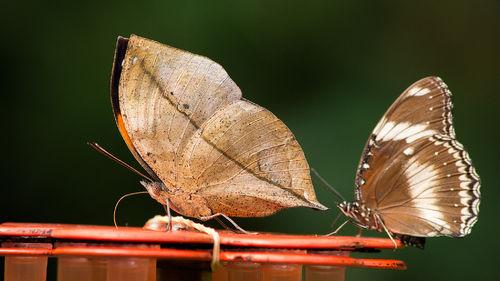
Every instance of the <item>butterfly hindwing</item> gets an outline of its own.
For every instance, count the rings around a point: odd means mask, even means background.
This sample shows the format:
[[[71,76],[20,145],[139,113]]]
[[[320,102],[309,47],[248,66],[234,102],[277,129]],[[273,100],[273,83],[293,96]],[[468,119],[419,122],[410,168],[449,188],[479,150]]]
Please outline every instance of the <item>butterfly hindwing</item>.
[[[206,198],[214,212],[223,212],[228,215],[249,216],[262,216],[271,214],[284,207],[301,206],[316,208],[323,208],[316,200],[309,174],[309,168],[303,152],[295,138],[287,126],[269,111],[255,104],[242,100],[231,104],[223,110],[219,111],[207,122],[200,129],[191,139],[181,158],[184,164],[181,170],[188,181],[194,181],[199,190],[196,192]],[[249,203],[242,205],[242,199]]]

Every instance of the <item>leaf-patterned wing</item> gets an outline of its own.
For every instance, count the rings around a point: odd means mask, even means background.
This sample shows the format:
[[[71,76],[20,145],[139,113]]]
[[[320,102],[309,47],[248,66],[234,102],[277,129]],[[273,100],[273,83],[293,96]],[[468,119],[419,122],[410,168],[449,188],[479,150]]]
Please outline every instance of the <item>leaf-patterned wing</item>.
[[[241,98],[241,92],[222,67],[216,63],[206,58],[143,38],[132,35],[126,45],[126,52],[121,55],[117,52],[113,76],[120,79],[113,79],[117,89],[111,93],[116,119],[122,135],[139,162],[149,171],[154,173],[160,180],[173,186],[177,186],[177,173],[175,169],[177,165],[177,156],[184,148],[187,142],[200,126],[219,109]]]
[[[316,200],[309,173],[309,168],[301,148],[290,131],[279,119],[263,108],[242,99],[241,92],[221,66],[206,58],[133,35],[129,40],[119,39],[112,80],[112,101],[118,126],[124,139],[137,160],[155,177],[156,183],[144,185],[157,201],[164,202],[168,198],[176,210],[185,215],[199,217],[219,212],[234,216],[264,216],[286,207],[305,206],[320,209],[327,209]]]
[[[292,133],[279,119],[266,109],[247,101],[242,100],[233,103],[217,112],[212,118],[205,123],[189,142],[182,156],[183,167],[179,169],[185,179],[186,183],[197,187],[197,194],[203,196],[214,213],[220,212],[228,215],[244,217],[249,216],[255,217],[269,215],[283,208],[302,206],[320,209],[327,209],[317,201],[311,181],[309,167],[302,150]]]

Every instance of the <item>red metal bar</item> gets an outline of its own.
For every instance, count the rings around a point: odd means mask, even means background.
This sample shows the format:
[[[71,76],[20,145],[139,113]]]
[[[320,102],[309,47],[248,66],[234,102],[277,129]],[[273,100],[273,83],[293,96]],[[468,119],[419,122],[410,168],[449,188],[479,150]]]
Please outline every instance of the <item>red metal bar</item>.
[[[203,261],[210,261],[212,257],[211,253],[212,237],[203,233],[191,231],[178,231],[162,232],[130,227],[120,227],[52,224],[14,223],[0,224],[0,241],[5,239],[15,241],[15,243],[2,243],[0,250],[0,255],[30,255],[65,256],[148,257],[161,259]],[[315,251],[336,250],[381,249],[394,249],[394,244],[390,239],[355,237],[333,236],[328,237],[315,235],[293,235],[262,233],[256,234],[241,234],[225,231],[220,231],[221,248],[220,261],[293,264],[347,266],[373,268],[396,269],[406,269],[404,262],[390,259],[370,259],[346,257],[329,254],[321,254]],[[53,249],[41,249],[37,247],[19,248],[14,244],[33,241],[53,244]],[[207,245],[199,249],[192,249],[192,245]],[[397,241],[398,248],[403,246]],[[169,247],[160,249],[160,245]]]
[[[221,261],[239,261],[265,263],[296,264],[314,264],[371,268],[404,270],[406,266],[402,261],[386,259],[368,259],[305,253],[290,252],[282,251],[278,252],[246,251],[222,251],[220,254]],[[65,246],[52,249],[3,248],[0,248],[0,255],[27,255],[31,256],[38,255],[63,256],[67,255],[74,256],[102,256],[125,257],[145,257],[174,260],[186,260],[209,261],[213,258],[209,250],[191,250],[169,249],[147,248],[117,247],[71,247]]]
[[[87,226],[81,225],[4,223],[0,225],[0,236],[14,236],[76,240],[145,243],[167,243],[190,244],[212,244],[212,238],[204,233],[189,231],[159,232],[133,227]],[[339,236],[297,235],[271,234],[266,233],[252,234],[241,234],[225,231],[220,231],[221,245],[243,247],[276,248],[311,249],[330,249],[349,250],[369,248],[374,249],[394,249],[394,244],[390,239],[382,238],[353,237]],[[399,249],[404,246],[396,240]]]

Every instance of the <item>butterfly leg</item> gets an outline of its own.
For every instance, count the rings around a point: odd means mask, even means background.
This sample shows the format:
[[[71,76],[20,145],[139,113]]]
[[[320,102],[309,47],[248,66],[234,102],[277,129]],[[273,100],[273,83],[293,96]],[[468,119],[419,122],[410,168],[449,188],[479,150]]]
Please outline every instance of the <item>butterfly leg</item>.
[[[224,214],[222,213],[218,213],[208,216],[201,217],[199,218],[203,221],[205,221],[216,218],[220,216],[224,218],[229,222],[239,231],[246,234],[256,234],[256,232],[250,232],[242,228],[233,220]]]
[[[361,237],[362,236],[363,228],[359,227],[358,230],[358,234],[357,232],[356,237]]]
[[[378,214],[376,214],[376,217],[384,229],[386,233],[389,237],[390,238],[394,245],[394,249],[397,249],[397,244],[393,237],[387,228],[382,220]]]
[[[225,230],[233,231],[233,229],[226,225],[223,220],[218,217],[213,218],[222,226],[223,226]]]
[[[330,233],[323,235],[326,236],[331,236],[336,234],[350,221],[348,220],[347,220],[339,226],[336,230]]]
[[[172,224],[172,220],[170,204],[170,200],[168,198],[164,201],[166,201],[166,205],[163,205],[164,208],[167,214],[168,218],[168,224],[167,231],[172,231],[173,227]]]
[[[336,225],[336,223],[342,214],[340,211],[334,220],[331,225],[331,229],[332,228]]]

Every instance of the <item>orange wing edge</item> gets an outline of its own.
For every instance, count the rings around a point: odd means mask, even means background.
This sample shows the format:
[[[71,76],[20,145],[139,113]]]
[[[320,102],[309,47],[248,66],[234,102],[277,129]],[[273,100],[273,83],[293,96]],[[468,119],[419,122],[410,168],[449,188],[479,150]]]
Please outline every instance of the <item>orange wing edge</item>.
[[[154,171],[152,169],[142,158],[135,147],[126,129],[121,112],[120,108],[119,97],[119,84],[122,72],[122,63],[126,56],[128,45],[129,39],[118,35],[116,46],[113,65],[111,74],[110,85],[110,95],[112,107],[116,123],[119,131],[127,146],[133,155],[136,159],[152,178],[156,181],[161,182],[161,181]]]

